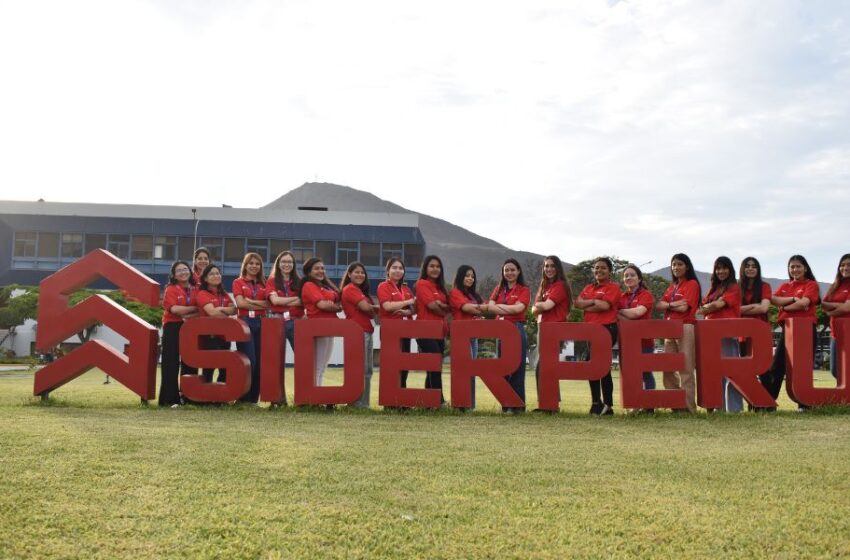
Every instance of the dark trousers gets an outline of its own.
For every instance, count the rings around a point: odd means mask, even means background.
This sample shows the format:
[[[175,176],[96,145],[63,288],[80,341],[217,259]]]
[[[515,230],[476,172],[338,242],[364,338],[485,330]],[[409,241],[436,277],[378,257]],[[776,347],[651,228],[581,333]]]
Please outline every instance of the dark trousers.
[[[613,408],[613,379],[609,368],[608,373],[600,380],[589,381],[590,390],[593,404],[603,403]],[[612,347],[618,339],[618,331],[616,322],[608,325],[603,325],[610,334]]]
[[[257,403],[259,399],[261,342],[261,318],[244,317],[240,319],[249,327],[250,333],[249,339],[243,342],[237,342],[236,346],[238,350],[248,357],[251,367],[250,375],[251,379],[250,387],[247,393],[241,397],[240,402]]]
[[[214,336],[206,336],[201,338],[201,347],[205,350],[226,350],[230,349],[230,343],[222,337]],[[211,383],[213,379],[214,368],[205,368],[203,371],[203,377],[206,383]],[[226,382],[226,369],[219,368],[217,382],[222,383]]]
[[[528,344],[524,322],[514,322],[520,336],[521,346],[521,352],[520,361],[516,370],[506,378],[511,387],[525,404],[526,400],[525,389],[525,375]],[[513,411],[511,412],[525,411],[525,405],[518,407],[502,407],[503,412]],[[501,345],[497,344],[497,355],[501,357]]]
[[[442,357],[445,350],[445,339],[422,339],[416,338],[420,353],[435,353],[440,355],[442,365]],[[440,389],[441,393],[441,404],[445,402],[442,392],[442,370],[438,371],[432,371],[426,372],[425,389]]]
[[[408,370],[400,370],[400,386],[406,389],[407,385],[408,374],[409,374]],[[410,353],[411,349],[411,339],[401,339],[401,348],[402,352],[406,353]]]
[[[782,324],[780,337],[776,347],[771,368],[764,374],[758,377],[762,383],[775,401],[778,398],[787,369],[787,358],[785,348],[785,326]],[[813,350],[813,356],[816,352],[816,346],[817,342],[816,335],[816,325],[812,325],[813,334],[812,338]]]
[[[179,346],[179,335],[183,322],[168,322],[163,327],[161,362],[161,380],[160,391],[158,400],[159,406],[169,406],[182,403],[179,388],[179,374],[188,375],[195,375],[197,370],[188,366],[180,359]]]

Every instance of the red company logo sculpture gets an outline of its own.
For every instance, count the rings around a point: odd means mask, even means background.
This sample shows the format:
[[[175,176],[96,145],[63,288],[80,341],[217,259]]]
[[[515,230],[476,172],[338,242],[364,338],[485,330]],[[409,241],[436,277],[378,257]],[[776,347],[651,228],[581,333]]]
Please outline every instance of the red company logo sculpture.
[[[105,251],[97,250],[41,282],[37,348],[47,350],[84,328],[101,321],[129,340],[126,355],[98,341],[91,341],[35,374],[34,394],[43,395],[97,366],[146,400],[154,397],[158,334],[156,329],[102,296],[94,296],[69,309],[67,296],[102,276],[147,305],[159,304],[159,284]],[[698,404],[705,408],[722,408],[722,379],[727,378],[752,405],[760,407],[777,406],[758,379],[772,361],[772,336],[769,325],[754,319],[723,319],[696,323]],[[320,319],[296,322],[295,405],[345,404],[355,402],[364,388],[363,331],[358,324],[348,320]],[[609,335],[602,326],[586,323],[541,323],[540,328],[540,374],[538,397],[540,409],[555,411],[559,409],[558,385],[561,380],[600,380],[610,368],[612,351]],[[526,405],[506,380],[520,361],[520,335],[512,325],[502,321],[456,321],[449,327],[453,348],[467,349],[471,338],[499,339],[502,354],[495,358],[472,358],[468,351],[451,352],[451,403],[456,407],[471,406],[470,379],[479,377],[503,407],[518,407]],[[182,391],[195,402],[225,402],[237,399],[250,388],[249,359],[236,350],[201,350],[199,338],[213,334],[231,341],[245,340],[249,335],[247,326],[239,320],[200,318],[187,321],[180,333],[180,355],[192,367],[227,367],[227,383],[206,383],[200,375],[182,377]],[[643,371],[674,371],[684,369],[683,353],[642,354],[641,340],[682,337],[682,321],[620,321],[621,394],[623,408],[686,408],[684,390],[643,390]],[[401,339],[442,337],[441,321],[399,321],[381,331],[381,360],[378,404],[382,406],[439,408],[440,389],[401,388],[400,372],[404,370],[434,371],[442,368],[441,354],[402,352]],[[840,320],[838,347],[838,385],[832,389],[813,386],[812,321],[798,318],[790,320],[785,330],[788,367],[787,391],[792,400],[804,405],[850,404],[850,385],[846,382],[850,368],[850,319]],[[280,403],[285,393],[283,319],[263,319],[260,400]],[[314,382],[314,342],[317,337],[341,337],[344,342],[344,373],[342,386],[316,386]],[[589,361],[562,362],[558,355],[561,341],[584,341],[592,345]],[[749,357],[721,357],[721,340],[725,338],[749,339],[752,343]]]

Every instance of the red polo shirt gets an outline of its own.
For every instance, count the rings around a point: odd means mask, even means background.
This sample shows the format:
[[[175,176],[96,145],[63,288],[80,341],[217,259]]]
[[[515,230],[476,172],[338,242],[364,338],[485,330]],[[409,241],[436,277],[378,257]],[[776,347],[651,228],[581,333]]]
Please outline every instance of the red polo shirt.
[[[374,332],[374,327],[369,315],[359,309],[358,303],[365,300],[371,304],[372,303],[359,287],[352,283],[348,283],[342,290],[342,304],[344,313],[346,318],[352,320],[362,327],[366,333],[370,333]]]
[[[305,308],[307,319],[324,318],[338,318],[337,313],[330,311],[323,311],[316,307],[316,303],[323,300],[335,303],[339,301],[339,294],[331,288],[319,285],[311,281],[304,281],[301,292],[301,298]]]
[[[540,313],[541,322],[565,322],[569,313],[571,303],[568,298],[565,286],[562,281],[558,281],[546,287],[542,294],[542,301],[550,300],[556,304],[552,309]]]
[[[719,319],[740,318],[741,296],[741,292],[737,283],[732,283],[723,294],[717,294],[710,292],[703,300],[703,305],[721,299],[727,303],[724,307],[709,314],[704,318],[709,319]]]
[[[257,281],[248,279],[244,277],[237,277],[232,284],[232,292],[235,300],[238,295],[254,300],[266,300],[266,287],[261,283]],[[237,308],[237,313],[238,317],[243,318],[248,317],[251,310]],[[254,310],[254,317],[265,317],[265,310]]]
[[[753,298],[752,288],[749,288],[744,291],[742,295],[742,305],[759,304],[765,299],[770,300],[771,296],[771,287],[764,281],[761,288],[761,296],[757,299]],[[762,321],[768,323],[769,321],[767,313],[756,315],[747,315],[746,318],[754,318]]]
[[[175,322],[182,322],[184,317],[171,313],[170,308],[175,305],[182,306],[191,306],[195,305],[194,298],[195,289],[191,286],[184,288],[176,284],[168,284],[165,289],[163,299],[163,324]]]
[[[377,296],[379,304],[379,317],[381,321],[388,320],[401,320],[407,317],[387,311],[383,308],[383,303],[388,302],[401,302],[411,299],[413,295],[410,289],[404,284],[399,286],[390,281],[384,281],[377,287]]]
[[[805,279],[801,281],[790,281],[782,284],[776,291],[774,295],[781,297],[794,297],[798,299],[805,297],[811,301],[807,310],[787,311],[781,309],[778,316],[778,321],[781,325],[786,319],[798,317],[808,317],[816,319],[816,311],[817,305],[820,301],[819,288],[816,281]]]
[[[530,303],[530,292],[528,287],[517,284],[514,284],[513,288],[509,289],[505,288],[501,289],[497,286],[490,296],[490,300],[498,304],[502,304],[513,305],[517,303],[523,303],[527,309]],[[504,320],[514,322],[525,322],[525,309],[521,313],[506,315],[498,315],[496,320]]]
[[[834,292],[826,297],[824,301],[835,303],[844,303],[850,299],[850,280],[846,280],[841,282]],[[830,318],[831,337],[838,339],[837,332],[839,330],[841,322],[837,321],[839,319],[844,319],[850,317],[847,313],[843,315],[835,316]]]
[[[211,292],[208,290],[198,290],[196,297],[196,303],[201,317],[210,316],[206,312],[204,308],[207,304],[212,303],[215,308],[231,306],[233,303],[229,296],[223,292],[218,294]]]
[[[617,313],[621,292],[618,284],[610,281],[601,284],[593,283],[589,284],[584,288],[579,296],[580,299],[590,300],[596,299],[605,301],[609,303],[610,307],[607,311],[597,312],[584,311],[584,322],[600,324],[605,325],[615,323],[617,319]]]
[[[279,297],[291,297],[299,295],[292,279],[285,281],[283,289],[276,289],[275,278],[276,277],[272,276],[268,278],[266,285],[266,297],[270,298],[271,294],[275,294]],[[270,310],[275,313],[282,313],[289,311],[290,315],[290,319],[295,319],[303,317],[304,313],[303,306],[277,306],[271,305]]]
[[[654,301],[651,292],[647,289],[642,287],[638,287],[637,293],[626,292],[621,294],[619,304],[619,309],[634,309],[640,306],[646,307],[646,312],[641,316],[635,320],[646,320],[651,319]]]
[[[463,305],[469,304],[476,305],[480,303],[472,297],[465,295],[459,288],[453,288],[449,293],[449,304],[451,308],[452,316],[453,320],[470,320],[481,319],[481,316],[467,313],[462,310]]]
[[[695,315],[698,307],[700,295],[699,285],[696,280],[685,279],[677,283],[672,283],[664,293],[661,300],[670,303],[680,301],[685,301],[689,304],[687,311],[683,312],[669,310],[665,312],[665,319],[677,319],[689,324],[694,324],[696,320]]]

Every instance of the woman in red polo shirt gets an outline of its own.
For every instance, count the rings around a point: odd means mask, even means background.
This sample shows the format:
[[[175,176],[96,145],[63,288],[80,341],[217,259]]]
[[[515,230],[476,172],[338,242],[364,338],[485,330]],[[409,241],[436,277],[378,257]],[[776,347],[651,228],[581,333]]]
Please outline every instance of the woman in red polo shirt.
[[[197,374],[196,370],[187,366],[180,358],[179,345],[179,333],[184,320],[197,315],[194,296],[195,284],[189,264],[184,261],[176,261],[171,268],[168,284],[165,289],[163,299],[163,308],[161,354],[161,382],[158,402],[160,407],[177,407],[182,403],[179,387],[179,374],[181,370],[184,375]]]
[[[525,315],[526,309],[530,304],[530,292],[525,282],[519,262],[515,259],[509,258],[503,264],[499,283],[490,295],[487,310],[496,315],[496,320],[509,321],[515,325],[520,336],[521,346],[521,356],[517,369],[507,378],[512,388],[525,404],[525,375],[527,352],[527,334],[525,328]],[[523,413],[526,409],[524,405],[520,407],[502,407],[503,413],[510,414]]]
[[[623,281],[626,291],[621,294],[617,313],[618,319],[627,320],[651,320],[654,299],[643,278],[641,270],[635,264],[629,264],[623,270]],[[654,390],[656,386],[653,372],[643,372],[643,389],[648,390]],[[650,340],[642,340],[641,347],[642,353],[654,353],[654,343]],[[646,409],[638,412],[654,413],[654,409]],[[620,358],[622,362],[622,352]]]
[[[566,322],[570,310],[572,299],[571,290],[567,281],[561,260],[555,254],[545,257],[542,267],[541,279],[531,311],[538,324],[538,332],[537,347],[539,356],[540,342],[540,324],[551,322]],[[534,371],[538,394],[538,403],[540,396],[540,387],[539,382],[540,362],[539,357]],[[557,396],[560,402],[560,389]]]
[[[445,287],[443,268],[441,259],[435,255],[429,255],[424,258],[419,277],[414,287],[416,298],[416,320],[423,320],[440,321],[442,325],[442,339],[416,339],[420,352],[440,354],[441,360],[445,350],[445,338],[448,333],[448,327],[447,318],[451,312],[448,302],[448,293]],[[439,389],[441,393],[441,406],[445,406],[445,401],[442,394],[442,371],[426,372],[425,388]]]
[[[294,352],[294,341],[295,321],[304,317],[304,310],[299,294],[300,278],[296,270],[294,254],[289,251],[283,251],[276,257],[274,265],[266,286],[267,295],[271,306],[267,316],[284,318],[285,324],[285,338],[289,343],[290,349]]]
[[[761,267],[759,261],[753,257],[745,257],[742,262],[739,271],[739,287],[742,295],[741,316],[745,318],[754,318],[769,324],[768,314],[772,292],[770,285],[762,280]],[[740,348],[740,356],[745,357],[751,355],[752,349],[750,339],[739,340]],[[766,372],[759,376],[760,381],[765,384]]]
[[[774,357],[769,374],[766,378],[766,387],[774,399],[778,398],[786,371],[785,332],[786,320],[799,317],[812,319],[813,345],[816,345],[816,309],[820,299],[819,287],[813,274],[805,258],[800,255],[793,255],[788,262],[788,273],[790,281],[782,284],[775,292],[770,301],[779,308],[778,321],[782,330],[780,337],[774,352]],[[800,405],[800,409],[806,408]]]
[[[239,277],[232,282],[232,289],[238,312],[238,318],[244,322],[249,328],[251,337],[246,341],[236,343],[237,349],[248,357],[251,365],[251,385],[248,391],[240,400],[247,403],[257,404],[259,397],[261,342],[261,322],[269,305],[266,296],[266,280],[264,275],[262,258],[259,254],[251,252],[244,256]]]
[[[608,331],[611,338],[612,347],[616,342],[618,334],[617,327],[617,312],[620,295],[620,290],[618,284],[610,280],[613,269],[613,262],[608,257],[600,257],[595,260],[592,266],[594,281],[586,286],[579,295],[575,304],[577,308],[584,311],[584,322],[600,324]],[[609,369],[608,373],[600,380],[589,381],[592,400],[590,415],[613,415],[613,380]]]
[[[696,276],[691,260],[686,254],[678,253],[671,258],[671,284],[656,304],[656,310],[663,312],[665,320],[683,320],[683,336],[679,339],[666,339],[664,343],[664,352],[669,353],[681,352],[684,356],[685,368],[678,372],[663,372],[663,384],[665,389],[683,389],[686,395],[687,411],[696,412],[695,357],[694,325],[696,321],[695,315],[702,297],[701,286]]]
[[[199,289],[196,298],[199,317],[211,317],[226,318],[236,315],[236,307],[223,287],[221,270],[216,265],[210,264],[201,272]],[[201,339],[203,348],[209,350],[226,350],[230,348],[230,342],[220,336],[206,336]],[[206,382],[212,382],[214,369],[203,369],[203,376]],[[226,382],[226,369],[219,368],[217,382],[222,383]]]
[[[390,321],[403,320],[411,320],[414,314],[415,299],[411,291],[404,282],[405,268],[401,259],[392,256],[385,264],[386,280],[377,287],[377,295],[379,306],[378,314],[382,328],[391,326]],[[409,353],[411,349],[410,339],[401,339],[401,352]],[[400,374],[401,387],[406,388],[408,372],[403,370]]]
[[[194,251],[193,260],[192,275],[196,286],[200,286],[200,277],[202,273],[211,262],[210,252],[204,247],[199,247]]]
[[[449,293],[449,302],[453,321],[474,320],[482,320],[487,308],[487,304],[483,302],[483,298],[477,293],[476,287],[477,283],[475,270],[472,266],[463,264],[457,269],[452,290]],[[476,383],[474,377],[471,381],[471,407],[467,410],[471,411],[475,409]],[[478,351],[478,339],[470,339],[471,358],[476,358]]]
[[[304,306],[307,319],[338,319],[337,313],[342,311],[339,291],[326,275],[323,261],[315,256],[304,263],[303,270],[304,275],[301,287],[300,296]],[[324,372],[330,359],[333,349],[334,337],[316,337],[315,342],[315,384],[321,387]]]
[[[730,259],[724,255],[715,260],[708,294],[703,298],[700,310],[706,320],[739,318],[742,298],[740,289],[736,281],[733,265]],[[728,413],[737,413],[743,411],[743,396],[724,376],[723,381],[723,395],[724,411]],[[721,343],[721,357],[740,357],[740,346],[737,338],[722,338]]]
[[[837,379],[838,365],[837,339],[843,335],[843,329],[848,328],[847,321],[838,320],[850,318],[850,254],[845,254],[840,259],[835,279],[828,291],[821,305],[823,310],[830,318],[831,337],[830,342],[830,369],[833,376]],[[845,382],[850,381],[850,372],[844,371]]]
[[[369,282],[365,267],[361,262],[354,262],[349,265],[341,283],[342,289],[342,305],[346,318],[355,322],[364,329],[364,371],[365,377],[364,390],[359,399],[353,405],[359,408],[369,408],[369,404],[373,366],[373,336],[374,328],[372,320],[376,313],[372,301],[369,288]]]

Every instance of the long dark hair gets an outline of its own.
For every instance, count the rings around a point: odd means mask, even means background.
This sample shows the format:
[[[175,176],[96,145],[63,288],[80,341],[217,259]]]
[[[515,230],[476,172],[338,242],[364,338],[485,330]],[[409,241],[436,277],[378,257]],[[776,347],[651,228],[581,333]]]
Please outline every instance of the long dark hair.
[[[742,298],[742,303],[749,304],[761,302],[761,298],[763,282],[760,262],[755,257],[749,256],[742,260],[739,271],[739,286],[741,290]],[[755,278],[751,279],[745,276],[745,269],[748,262],[752,262],[755,266],[757,270]],[[748,300],[746,294],[749,289],[752,297]]]
[[[401,287],[404,283],[405,278],[404,273],[406,272],[406,268],[403,262],[400,258],[396,257],[390,257],[387,261],[385,267],[386,280],[392,283],[389,277],[389,271],[392,265],[397,262],[402,265],[403,273],[402,277],[398,283],[398,287]]]
[[[188,280],[189,285],[196,286],[192,267],[187,262],[182,260],[178,260],[173,263],[170,269],[170,275],[169,273],[168,283],[172,285],[176,285],[179,283],[175,275],[175,270],[179,265],[183,265],[188,268],[190,273]]]
[[[245,253],[242,263],[240,273],[240,277],[246,277],[248,263],[252,260],[258,260],[260,264],[260,270],[257,275],[256,282],[265,285],[266,281],[263,270],[264,266],[262,256],[254,252]]]
[[[545,267],[546,261],[552,261],[556,271],[556,276],[552,284],[562,283],[565,289],[568,302],[572,303],[572,295],[570,286],[567,281],[562,262],[556,255],[549,255],[544,258],[542,267]],[[541,280],[535,297],[535,301],[543,301],[544,293],[550,286],[550,282],[543,271],[541,271]]]
[[[466,296],[473,299],[478,303],[482,303],[483,299],[477,292],[476,288],[477,284],[477,275],[473,267],[469,265],[463,264],[457,269],[454,281],[454,287]],[[466,275],[470,270],[473,274],[473,283],[471,287],[467,289],[464,282]]]
[[[701,284],[696,274],[690,258],[685,253],[676,253],[671,258],[671,265],[674,260],[678,260],[682,262],[686,265],[685,280],[695,280],[698,286],[698,301],[701,301],[702,297],[702,291]],[[672,278],[672,274],[671,272],[672,283],[676,284],[679,281],[675,278]]]
[[[303,266],[303,279],[299,288],[299,295],[303,289],[303,288],[306,283],[311,282],[320,287],[324,287],[329,288],[338,293],[339,289],[330,281],[326,273],[322,281],[320,282],[313,279],[310,273],[312,269],[316,264],[320,263],[324,264],[322,259],[314,256],[306,261]]]
[[[831,296],[838,288],[843,281],[840,270],[841,263],[846,260],[850,260],[850,253],[842,255],[842,256],[839,260],[836,276],[834,281],[829,288],[827,292],[827,297]]]
[[[715,298],[726,292],[732,285],[736,283],[735,272],[732,260],[725,256],[720,256],[715,260],[712,271],[711,280],[710,295],[714,295]],[[729,275],[725,281],[721,281],[717,276],[716,271],[718,267],[723,268],[727,268],[729,271]]]
[[[436,281],[437,287],[442,293],[448,297],[447,291],[445,287],[444,272],[443,264],[440,258],[435,255],[428,255],[423,259],[423,263],[420,270],[420,280],[430,280],[427,274],[427,269],[430,262],[436,260],[440,266],[440,274]]]
[[[365,265],[358,261],[356,261],[351,263],[348,267],[342,280],[340,289],[344,289],[349,284],[353,284],[350,275],[358,267],[363,269],[365,279],[363,283],[357,286],[367,298],[370,296],[369,280]]]
[[[644,289],[648,290],[648,286],[647,286],[643,276],[642,272],[638,266],[629,262],[622,270],[623,274],[626,270],[630,269],[634,271],[639,280],[638,288],[636,292],[641,290],[639,289]]]
[[[290,276],[290,282],[292,289],[296,292],[300,291],[301,280],[297,272],[296,260],[294,254],[289,251],[284,251],[278,254],[274,262],[273,269],[270,273],[270,277],[274,279],[274,285],[277,290],[285,290],[285,282],[280,273],[280,261],[286,256],[292,257],[293,267]]]
[[[521,265],[519,263],[516,259],[512,258],[507,258],[504,262],[502,266],[502,270],[500,274],[500,279],[499,283],[497,287],[498,290],[507,289],[507,282],[504,277],[504,269],[505,265],[509,264],[513,264],[518,270],[518,274],[516,284],[522,286],[526,286]]]
[[[202,290],[211,291],[207,279],[211,271],[214,269],[218,270],[221,275],[221,269],[215,264],[211,263],[204,269],[200,276],[200,286]],[[219,284],[218,288],[215,293],[220,294],[226,294],[223,285],[223,274],[222,277],[222,283]]]
[[[805,268],[804,277],[809,280],[816,281],[815,277],[806,259],[801,255],[793,255],[789,258],[787,268],[791,268],[790,267],[791,262],[796,261],[802,264]],[[790,274],[790,269],[788,272],[789,280],[793,280]]]
[[[194,262],[197,258],[199,254],[203,253],[207,255],[207,257],[212,265],[212,259],[210,251],[205,247],[201,246],[196,249],[193,254],[193,261],[192,265],[190,269],[193,273],[197,272],[195,269]]]

